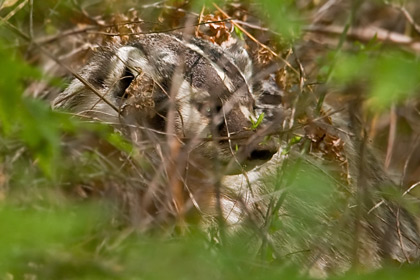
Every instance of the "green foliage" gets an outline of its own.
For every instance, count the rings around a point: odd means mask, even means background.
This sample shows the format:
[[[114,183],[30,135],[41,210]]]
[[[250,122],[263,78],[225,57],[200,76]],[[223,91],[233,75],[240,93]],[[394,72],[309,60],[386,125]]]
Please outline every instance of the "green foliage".
[[[123,232],[110,226],[106,222],[107,211],[103,211],[104,207],[100,205],[69,205],[63,202],[60,207],[25,208],[8,205],[0,205],[0,218],[3,225],[0,229],[0,279],[19,279],[30,276],[39,279],[205,279],[213,280],[218,279],[310,279],[298,273],[298,269],[278,260],[271,263],[263,262],[246,249],[248,240],[240,235],[231,235],[222,246],[211,245],[204,234],[193,234],[182,237],[167,237],[149,236],[130,230]],[[402,269],[391,266],[373,273],[363,274],[351,272],[333,279],[416,279],[419,272],[418,268],[409,266]]]
[[[0,74],[2,78],[0,82],[0,131],[7,137],[17,137],[26,144],[33,154],[43,172],[50,177],[54,177],[57,169],[60,158],[60,148],[61,136],[63,132],[75,132],[79,124],[73,119],[69,118],[69,116],[58,112],[52,111],[49,105],[42,101],[24,96],[24,85],[40,79],[40,74],[36,69],[29,66],[20,58],[17,52],[0,45],[0,58],[2,62],[0,65]]]
[[[196,12],[199,13],[200,13],[204,6],[205,7],[212,9],[213,9],[214,5],[215,4],[220,6],[223,5],[223,1],[221,0],[211,1],[213,0],[193,0],[195,1],[191,1],[191,10]],[[181,2],[185,2],[183,1],[178,1]],[[176,1],[178,0],[173,0]]]
[[[289,266],[289,255],[306,248],[307,243],[323,234],[325,217],[331,217],[333,212],[342,214],[347,203],[339,204],[340,195],[337,191],[337,183],[323,167],[298,160],[298,164],[278,166],[278,172],[266,179],[267,193],[273,210],[267,214],[266,231],[270,238],[283,241],[279,247],[263,243],[260,229],[252,225],[245,229],[246,233],[233,233],[221,240],[209,240],[207,232],[198,231],[181,236],[170,234],[163,237],[136,232],[133,228],[117,226],[108,205],[79,203],[63,197],[61,191],[55,192],[53,187],[61,186],[57,183],[70,177],[76,182],[86,177],[105,180],[107,171],[96,152],[82,151],[75,166],[63,156],[61,141],[64,134],[81,134],[87,130],[125,153],[133,152],[133,146],[120,135],[101,125],[85,126],[65,114],[52,111],[46,103],[25,96],[24,91],[29,82],[42,79],[40,72],[20,58],[19,51],[5,45],[16,40],[4,29],[0,28],[0,35],[5,38],[0,44],[0,143],[1,150],[0,179],[3,175],[3,163],[10,169],[8,185],[0,181],[0,279],[217,279],[309,279],[300,273],[302,268]],[[324,75],[331,74],[332,85],[347,86],[359,83],[368,88],[371,108],[381,110],[412,97],[418,89],[420,78],[420,65],[415,57],[399,51],[382,51],[375,38],[368,44],[357,44],[357,51],[331,53],[324,67]],[[302,25],[294,0],[266,0],[253,3],[264,16],[268,15],[271,30],[278,32],[286,39],[299,38]],[[36,1],[34,30],[52,35],[74,25],[61,19],[81,16],[74,13],[76,1]],[[418,278],[419,266],[408,266],[397,269],[390,265],[376,272],[364,274],[354,271],[329,279],[381,279]],[[28,11],[15,15],[12,21],[26,31],[28,24]],[[303,142],[301,136],[294,136],[283,151],[288,156],[292,149]],[[212,7],[213,1],[192,1],[192,11],[200,12],[203,6]],[[82,8],[97,8],[103,1],[82,1]],[[255,120],[251,118],[251,129],[256,130],[264,120],[264,113]],[[7,203],[1,202],[5,185],[11,190]],[[139,160],[139,166],[146,171],[152,170],[150,165]],[[106,10],[118,5],[118,1],[107,1]],[[180,6],[184,1],[171,1],[168,5]],[[236,34],[243,40],[244,33],[235,27]],[[43,171],[33,170],[33,162]],[[332,228],[335,221],[329,221]]]
[[[268,23],[273,30],[278,32],[282,35],[285,40],[291,40],[299,38],[301,30],[302,24],[299,14],[295,6],[295,1],[291,0],[263,0],[255,3],[258,8],[265,18],[268,14],[269,19]]]
[[[53,161],[57,157],[57,153],[59,142],[58,126],[61,126],[61,121],[54,121],[57,114],[53,112],[43,103],[23,97],[24,83],[34,79],[39,76],[36,70],[25,64],[19,57],[17,53],[0,45],[0,59],[2,62],[0,66],[0,75],[3,77],[0,80],[0,112],[1,130],[7,136],[9,136],[17,131],[21,139],[29,146],[39,159],[39,163],[41,167],[47,174],[52,175]]]
[[[234,26],[234,29],[235,33],[240,39],[241,40],[243,41],[244,39],[244,33],[236,26]]]
[[[124,137],[117,133],[108,133],[110,134],[106,134],[105,137],[110,144],[111,144],[118,149],[127,153],[128,153],[132,152],[133,148],[131,143],[127,141]]]
[[[273,193],[279,193],[278,197],[272,194],[272,199],[276,200],[274,209],[270,218],[269,231],[275,236],[279,234],[286,244],[280,249],[283,255],[306,249],[307,241],[322,235],[326,231],[324,218],[330,216],[332,212],[341,211],[339,208],[341,204],[337,203],[339,195],[336,191],[337,188],[336,183],[327,173],[319,172],[324,168],[322,165],[318,166],[313,163],[311,164],[304,162],[299,161],[281,167],[272,177],[267,178],[266,186],[271,186],[268,191]],[[281,206],[282,212],[286,215],[280,215],[277,209]]]
[[[66,168],[62,165],[61,140],[64,133],[74,134],[86,129],[97,134],[111,144],[122,151],[129,152],[133,149],[130,143],[129,143],[119,135],[114,133],[108,126],[97,124],[83,124],[78,121],[67,114],[51,110],[50,106],[45,102],[28,97],[24,95],[24,86],[28,83],[34,82],[40,79],[40,73],[21,59],[16,51],[6,47],[0,44],[0,75],[3,79],[0,79],[0,132],[3,137],[18,139],[24,143],[29,149],[41,170],[50,178],[55,179],[59,171],[64,171],[58,168]],[[51,83],[57,83],[53,79]]]
[[[288,145],[283,148],[282,150],[282,154],[285,155],[289,153],[291,148],[295,145],[301,142],[302,141],[302,137],[297,135],[295,135],[288,141]]]
[[[350,272],[345,275],[338,277],[338,276],[329,278],[331,279],[344,280],[362,280],[367,279],[365,280],[376,279],[390,280],[399,279],[419,279],[419,275],[420,269],[418,266],[412,266],[406,265],[402,267],[394,264],[389,263],[385,268],[372,272],[367,273],[363,273],[355,271]]]
[[[368,102],[372,109],[378,111],[389,108],[392,104],[400,102],[414,95],[419,88],[420,74],[420,62],[410,55],[395,51],[391,52],[375,52],[363,49],[354,54],[342,53],[336,56],[335,66],[332,74],[333,81],[340,84],[356,84],[361,83],[368,87],[370,100]]]
[[[2,204],[0,208],[0,219],[2,223],[0,230],[1,239],[0,244],[0,278],[4,280],[6,275],[10,275],[19,279],[26,275],[34,275],[43,279],[86,279],[79,278],[87,275],[91,276],[106,275],[105,271],[110,276],[111,269],[93,258],[85,249],[89,247],[82,238],[87,236],[103,218],[99,205],[69,205],[63,204],[59,207],[44,204],[41,208],[26,208]]]
[[[249,117],[251,122],[251,130],[256,130],[262,122],[264,118],[264,113],[262,113],[262,115],[261,113],[255,121],[252,117],[252,116]]]
[[[123,234],[114,230],[104,222],[104,213],[99,205],[62,206],[58,208],[28,209],[20,209],[3,204],[0,208],[0,216],[2,223],[8,226],[0,229],[1,236],[0,245],[0,278],[7,276],[19,279],[26,275],[42,279],[183,279],[257,279],[264,275],[264,279],[277,279],[282,276],[291,279],[305,279],[297,274],[297,270],[284,265],[260,266],[257,260],[245,250],[242,239],[238,236],[233,236],[223,248],[212,247],[209,251],[209,244],[206,237],[200,234],[179,238],[168,238],[150,237],[130,231]]]
[[[1,78],[0,81],[0,118],[3,132],[8,134],[11,133],[13,125],[16,119],[20,118],[22,109],[21,106],[22,94],[24,90],[23,79],[33,77],[37,74],[35,71],[29,67],[19,58],[17,53],[5,48],[4,43],[0,41],[0,60],[2,61],[0,71]]]

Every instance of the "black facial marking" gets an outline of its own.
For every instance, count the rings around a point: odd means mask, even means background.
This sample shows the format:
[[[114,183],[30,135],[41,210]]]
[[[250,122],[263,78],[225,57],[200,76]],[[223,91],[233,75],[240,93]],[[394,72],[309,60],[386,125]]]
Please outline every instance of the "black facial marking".
[[[128,67],[126,67],[122,76],[119,82],[118,90],[115,93],[115,97],[119,99],[125,99],[128,97],[125,93],[127,89],[130,85],[131,83],[134,79],[134,75]]]
[[[106,78],[110,75],[111,71],[111,70],[108,66],[108,64],[113,55],[109,52],[106,51],[98,55],[98,59],[95,64],[96,64],[97,72],[96,70],[95,75],[88,75],[87,79],[89,83],[93,85],[95,88],[100,89],[104,88]]]

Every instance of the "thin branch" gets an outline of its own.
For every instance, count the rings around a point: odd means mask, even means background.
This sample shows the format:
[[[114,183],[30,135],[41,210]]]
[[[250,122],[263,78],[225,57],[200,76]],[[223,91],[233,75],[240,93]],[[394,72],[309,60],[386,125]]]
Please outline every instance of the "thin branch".
[[[390,116],[390,122],[388,140],[386,155],[384,166],[385,170],[387,170],[388,169],[391,162],[392,157],[393,153],[393,149],[396,137],[397,118],[395,105],[394,103],[391,107]]]
[[[420,25],[416,23],[413,17],[412,16],[404,6],[401,6],[390,3],[386,3],[390,6],[402,12],[402,13],[408,22],[409,22],[416,32],[416,33],[420,35]]]
[[[34,36],[33,23],[33,0],[29,0],[29,9],[30,7],[29,16],[29,35],[33,41]]]
[[[318,22],[325,14],[329,9],[341,1],[342,0],[329,0],[320,7],[314,15],[313,18],[313,22]]]
[[[381,206],[381,205],[386,204],[385,200],[383,199],[382,199],[372,207],[367,213],[368,214],[369,214],[373,211]],[[402,195],[402,197],[403,197],[409,193],[415,188],[420,185],[420,181],[419,181],[409,187]]]
[[[102,94],[90,83],[79,74],[72,69],[61,61],[56,57],[49,51],[35,42],[32,42],[33,45],[35,46],[45,54],[51,59],[70,73],[76,78],[84,85],[113,109],[117,112],[119,113],[119,111],[117,107],[108,100],[102,96]],[[32,43],[31,42],[31,38],[23,32],[9,22],[0,17],[0,22],[4,23],[6,26],[26,41],[30,43]]]
[[[414,152],[420,143],[419,141],[420,139],[420,135],[418,134],[417,134],[411,146],[409,152],[408,150],[408,155],[405,161],[404,165],[403,170],[400,181],[400,186],[403,186],[406,176],[408,167],[412,157],[415,153]]]
[[[235,20],[231,19],[232,24],[238,28],[239,29],[253,41],[263,48],[270,52],[272,55],[279,59],[294,72],[298,75],[299,75],[299,71],[294,68],[289,62],[280,56],[270,48],[266,45],[260,42],[237,22]],[[226,18],[230,18],[228,14],[221,9],[217,4],[213,3],[213,4],[218,11],[223,14]]]
[[[351,28],[347,34],[347,38],[364,42],[368,42],[376,37],[377,41],[393,45],[402,46],[406,47],[412,51],[416,53],[420,53],[420,41],[415,40],[408,36],[381,28],[373,27],[366,27],[364,28]],[[317,25],[311,25],[303,28],[304,31],[309,32],[326,34],[331,35],[341,35],[343,31],[344,27],[336,25],[325,26]]]
[[[403,196],[404,196],[410,192],[412,191],[410,190],[412,190],[419,185],[420,185],[420,181],[418,182],[417,182],[409,187],[403,194]]]
[[[8,21],[11,18],[19,11],[28,3],[28,0],[25,0],[23,1],[13,10],[7,14],[4,18],[4,20]]]
[[[396,224],[398,236],[399,238],[400,248],[407,262],[407,263],[411,263],[406,251],[405,250],[403,244],[402,234],[400,226],[400,209],[398,206],[397,210],[396,219]]]
[[[188,24],[181,26],[176,27],[162,30],[151,31],[139,32],[129,32],[125,33],[117,32],[113,32],[93,31],[87,30],[86,32],[90,34],[97,34],[107,36],[118,36],[137,35],[154,34],[163,33],[167,33],[171,32],[190,28],[213,23],[219,23],[232,21],[229,19],[224,19],[222,20],[212,21],[208,21],[195,24]]]

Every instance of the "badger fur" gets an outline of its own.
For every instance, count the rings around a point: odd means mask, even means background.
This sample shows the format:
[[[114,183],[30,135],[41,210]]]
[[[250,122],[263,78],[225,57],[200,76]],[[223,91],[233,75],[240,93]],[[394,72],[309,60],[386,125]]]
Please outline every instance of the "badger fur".
[[[54,108],[70,111],[78,115],[111,124],[118,129],[142,150],[145,142],[155,145],[146,155],[155,166],[165,165],[161,173],[168,177],[166,183],[159,183],[168,187],[175,203],[175,212],[189,212],[185,209],[195,208],[207,212],[222,200],[213,194],[220,192],[220,179],[226,174],[236,174],[252,168],[269,160],[278,150],[278,143],[268,136],[268,130],[261,125],[256,126],[255,103],[252,76],[252,64],[247,52],[238,43],[226,49],[197,38],[183,39],[181,35],[160,33],[145,35],[125,46],[110,47],[99,51],[81,71],[81,79],[74,79],[65,91],[60,94],[53,102]],[[182,194],[187,189],[189,195]],[[231,209],[224,212],[234,213]],[[231,204],[226,196],[226,203]]]
[[[53,108],[70,111],[80,116],[111,124],[143,152],[141,156],[148,159],[153,168],[141,171],[145,183],[137,190],[135,186],[122,191],[127,198],[132,222],[140,226],[150,225],[159,220],[165,220],[165,213],[176,213],[175,217],[184,217],[193,209],[202,215],[219,216],[227,226],[240,225],[252,221],[254,228],[266,227],[268,213],[274,208],[277,212],[271,215],[284,215],[284,224],[291,220],[286,203],[277,208],[270,204],[277,195],[264,196],[266,176],[275,176],[284,163],[285,156],[279,151],[279,142],[271,137],[271,132],[282,127],[278,112],[281,105],[278,101],[279,91],[272,83],[262,85],[253,80],[251,58],[239,43],[225,49],[196,38],[184,38],[180,35],[159,33],[144,35],[127,45],[107,47],[99,51],[81,71],[81,78],[75,79],[53,102]],[[323,276],[332,271],[343,271],[360,262],[363,267],[379,267],[384,260],[411,262],[418,259],[420,238],[416,222],[409,212],[395,202],[383,197],[384,186],[394,185],[387,177],[370,151],[364,151],[365,158],[361,160],[359,151],[365,147],[361,137],[355,137],[351,130],[357,126],[344,116],[334,117],[333,123],[348,130],[335,130],[335,135],[345,143],[350,175],[344,207],[338,210],[341,218],[333,220],[320,210],[324,205],[313,208],[298,200],[290,200],[307,212],[323,232],[317,240],[308,234],[299,245],[295,234],[282,229],[268,237],[263,233],[264,240],[285,254],[291,254],[304,263],[313,275]],[[255,112],[264,112],[272,124],[257,124],[258,117]],[[293,255],[297,245],[308,248],[309,253]],[[275,103],[265,105],[263,100],[268,94],[269,100],[276,99]],[[341,195],[333,194],[332,199],[343,199]],[[360,166],[365,166],[364,173],[356,169]],[[275,188],[280,198],[284,194]]]

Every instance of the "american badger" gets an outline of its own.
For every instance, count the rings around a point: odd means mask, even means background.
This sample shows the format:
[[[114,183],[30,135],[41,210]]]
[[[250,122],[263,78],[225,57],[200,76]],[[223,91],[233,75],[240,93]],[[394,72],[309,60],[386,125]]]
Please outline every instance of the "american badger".
[[[304,263],[311,274],[324,276],[333,271],[344,271],[352,266],[379,267],[385,259],[401,262],[415,262],[419,256],[420,235],[414,218],[397,199],[386,195],[396,186],[388,178],[369,149],[364,150],[363,141],[352,132],[357,123],[339,116],[337,125],[349,131],[333,130],[329,122],[314,121],[313,136],[310,131],[305,135],[314,143],[326,135],[335,141],[345,142],[343,153],[340,163],[348,166],[348,182],[332,181],[337,189],[325,194],[326,199],[313,199],[326,190],[313,181],[305,181],[304,192],[299,195],[299,177],[308,178],[303,172],[290,170],[297,175],[288,179],[278,178],[272,181],[281,183],[268,190],[268,194],[263,191],[265,176],[287,177],[280,152],[272,159],[279,146],[270,135],[278,128],[271,124],[260,124],[262,117],[255,116],[255,111],[272,110],[265,115],[275,124],[280,122],[273,116],[278,100],[264,107],[256,97],[265,94],[272,102],[278,94],[274,85],[253,82],[251,61],[245,49],[237,44],[223,48],[196,38],[183,38],[180,34],[146,34],[126,46],[111,47],[100,50],[82,70],[80,76],[72,81],[68,88],[54,100],[54,107],[71,111],[80,116],[112,124],[136,145],[140,151],[140,161],[135,165],[139,179],[122,191],[129,208],[131,222],[138,226],[145,227],[198,210],[214,217],[223,217],[231,225],[252,220],[264,244],[268,244],[282,255],[289,255],[300,263]],[[273,217],[281,216],[282,229],[268,233]],[[245,172],[271,159],[270,164]],[[260,245],[256,240],[249,247]],[[284,200],[286,192],[291,194]]]
[[[171,188],[171,196],[179,213],[186,200],[192,201],[187,208],[193,207],[203,208],[217,200],[209,194],[218,192],[219,179],[226,174],[236,174],[254,167],[270,159],[277,151],[277,143],[268,136],[269,129],[259,124],[263,116],[255,116],[256,103],[254,98],[251,61],[245,49],[238,44],[223,48],[197,38],[183,39],[181,35],[167,34],[147,34],[127,45],[103,49],[81,70],[80,77],[73,80],[66,90],[53,101],[53,107],[70,111],[82,116],[113,124],[141,148],[151,144],[155,145],[151,157],[164,159],[153,165],[163,167],[159,172],[167,177],[165,184]],[[181,193],[187,189],[189,193],[186,199]],[[159,180],[152,176],[151,181],[155,182]]]

